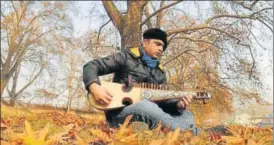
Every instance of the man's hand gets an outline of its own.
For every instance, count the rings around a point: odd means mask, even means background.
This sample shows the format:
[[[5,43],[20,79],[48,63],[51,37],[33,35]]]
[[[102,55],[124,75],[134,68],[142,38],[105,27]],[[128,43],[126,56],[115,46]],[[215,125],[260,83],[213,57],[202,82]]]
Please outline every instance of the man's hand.
[[[187,106],[191,103],[192,97],[193,96],[189,95],[187,96],[183,96],[179,102],[177,104],[177,108],[180,109],[185,109],[186,107]]]
[[[111,102],[112,98],[113,95],[108,92],[107,89],[101,86],[96,83],[92,83],[89,87],[91,94],[92,92],[92,97],[94,98],[96,102],[101,104],[103,105],[107,105]]]

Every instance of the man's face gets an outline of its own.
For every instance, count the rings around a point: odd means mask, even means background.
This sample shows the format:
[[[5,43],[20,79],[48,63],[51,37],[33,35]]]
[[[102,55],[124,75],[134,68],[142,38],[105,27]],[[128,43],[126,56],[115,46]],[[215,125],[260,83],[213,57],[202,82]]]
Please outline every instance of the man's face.
[[[143,44],[144,50],[148,56],[152,57],[153,58],[160,59],[161,56],[163,52],[163,48],[164,44],[163,41],[156,39],[145,39],[144,41],[143,39]]]

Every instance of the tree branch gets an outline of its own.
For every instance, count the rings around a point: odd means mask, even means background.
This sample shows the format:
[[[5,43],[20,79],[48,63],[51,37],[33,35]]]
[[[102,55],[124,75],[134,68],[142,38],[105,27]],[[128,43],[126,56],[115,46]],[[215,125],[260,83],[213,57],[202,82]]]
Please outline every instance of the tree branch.
[[[8,75],[8,79],[10,76],[11,75],[12,75],[18,66],[21,62],[22,61],[22,57],[25,53],[26,52],[29,45],[36,41],[40,38],[48,33],[49,33],[55,29],[52,29],[46,32],[41,34],[34,39],[35,40],[30,41],[29,38],[28,36],[28,38],[26,44],[24,45],[22,50],[21,53],[20,52],[14,64],[11,68]],[[28,35],[30,36],[32,35]]]
[[[192,31],[202,29],[209,28],[208,25],[211,21],[218,18],[227,17],[231,18],[248,19],[254,19],[254,20],[257,18],[253,18],[253,16],[265,10],[268,10],[273,8],[265,8],[261,10],[253,13],[249,15],[228,15],[226,14],[214,16],[210,18],[209,18],[205,21],[206,22],[197,26],[191,27],[189,27],[178,29],[169,30],[167,33],[169,35],[176,33],[183,33],[188,31]]]
[[[200,24],[202,25],[192,26],[194,27],[189,27],[174,29],[168,30],[167,33],[168,36],[173,34],[180,33],[184,33],[188,31],[193,31],[207,28],[209,27],[205,24]]]
[[[145,24],[150,18],[154,16],[159,12],[170,7],[179,3],[183,1],[175,1],[177,2],[170,3],[170,4],[163,7],[154,12],[144,20],[141,24],[141,26]]]
[[[160,28],[161,26],[161,24],[163,16],[163,11],[160,11],[157,15],[157,17],[156,28]],[[161,1],[160,6],[160,8],[164,7],[165,1]]]
[[[257,19],[254,17],[253,16],[263,11],[272,9],[274,8],[265,8],[263,9],[262,9],[258,11],[248,15],[229,15],[227,14],[217,15],[207,19],[205,22],[207,24],[211,21],[217,18],[227,17],[232,18],[247,19]]]
[[[259,43],[257,39],[253,33],[250,29],[248,29],[251,34],[257,43],[258,45],[264,49],[267,49],[265,48]],[[260,11],[255,12],[252,14],[250,15],[254,16],[254,15],[259,13],[265,10],[272,9],[274,8],[263,8],[265,9],[261,9]],[[248,28],[248,26],[245,21],[244,21],[241,19],[240,19],[244,25]],[[234,11],[238,14],[237,10],[234,8]],[[250,47],[250,45],[249,45],[245,45],[243,46]],[[258,20],[257,17],[256,19]]]
[[[99,42],[99,38],[102,28],[108,24],[111,20],[108,20],[107,22],[100,27],[97,37],[97,44]]]
[[[168,46],[172,40],[173,39],[175,39],[173,38],[179,34],[177,33],[176,33],[168,39]]]
[[[248,10],[252,11],[253,8],[257,2],[258,2],[260,1],[256,0],[254,1],[253,1],[251,5],[249,7],[243,4],[245,3],[243,2],[234,1],[232,2],[240,5],[244,8],[248,9]]]
[[[228,36],[237,40],[237,44],[244,46],[248,46],[245,44],[241,44],[240,42],[242,41],[240,39],[230,34],[225,31],[212,27],[208,27],[209,29],[213,29],[214,30],[222,33],[228,35]]]
[[[34,77],[31,81],[30,81],[21,89],[16,93],[16,96],[20,96],[18,95],[20,94],[28,87],[36,80],[41,73],[44,68],[44,66],[42,66],[39,71]]]
[[[18,18],[18,10],[17,10],[15,5],[13,1],[11,1],[13,9],[14,9],[16,16],[17,20]]]
[[[6,90],[9,96],[13,95],[12,94],[10,90],[9,91],[8,87],[6,87]]]
[[[253,1],[253,2],[250,6],[249,8],[252,9],[255,5],[258,1],[259,3],[259,0],[257,0]]]
[[[149,6],[148,8],[149,4],[150,3],[147,3],[144,9],[144,10],[146,17],[149,17],[150,13],[149,10]],[[152,25],[151,20],[148,20],[146,24],[148,28],[152,28]]]
[[[185,39],[195,42],[200,42],[209,44],[219,49],[223,49],[221,48],[220,47],[215,45],[214,43],[201,39],[194,39],[189,37],[183,36],[179,36],[181,37],[177,37],[173,39]]]
[[[253,16],[263,11],[268,10],[273,10],[273,8],[269,7],[268,8],[264,8],[258,11],[251,14],[251,16]]]
[[[249,75],[249,78],[250,80],[253,72],[253,70],[255,66],[255,60],[250,46],[248,46],[252,60],[252,67],[251,67]]]
[[[128,0],[127,3],[127,12],[130,6],[132,1]]]
[[[272,31],[273,34],[273,29],[267,24],[262,20],[258,18],[256,19],[259,21],[267,27],[268,27],[269,30]]]
[[[190,31],[198,30],[203,29],[208,29],[206,28],[211,29],[213,29],[214,30],[222,33],[228,35],[228,36],[237,40],[237,44],[245,46],[248,46],[245,44],[240,44],[241,40],[238,38],[220,29],[218,29],[214,27],[210,27],[204,24],[203,24],[193,27],[184,28],[172,30],[170,30],[166,33],[169,35],[176,33],[180,33]]]
[[[0,61],[1,68],[3,68],[4,62],[5,60],[3,55],[1,53],[1,60],[0,58],[1,63]],[[2,72],[2,69],[1,70]]]
[[[184,50],[184,51],[178,54],[169,60],[167,62],[163,63],[163,67],[164,66],[172,61],[181,55],[185,53],[189,53],[187,52],[192,51],[199,53],[200,53],[204,52],[208,50],[208,48],[206,48],[206,49],[198,51],[191,49]]]
[[[25,14],[28,7],[31,2],[32,1],[28,1],[26,5],[23,9],[22,14],[21,14],[17,24],[17,27],[19,27],[19,24],[22,18]],[[20,3],[21,3],[23,3],[21,0]],[[21,4],[20,5],[21,8]],[[22,4],[22,5],[23,5],[24,4]]]
[[[1,14],[4,19],[7,17],[3,14],[2,10],[1,9]]]
[[[1,105],[2,107],[2,103],[7,106],[9,106],[11,105],[7,102],[1,97]]]
[[[122,16],[120,12],[119,12],[117,8],[114,4],[113,1],[102,1],[103,3],[103,5],[108,15],[115,26],[119,31],[120,29],[122,20]]]
[[[219,18],[227,17],[232,18],[247,19],[256,19],[251,17],[254,15],[250,14],[252,15],[232,15],[224,14],[222,15],[217,15],[210,18],[205,21],[206,24],[210,23],[212,20]]]

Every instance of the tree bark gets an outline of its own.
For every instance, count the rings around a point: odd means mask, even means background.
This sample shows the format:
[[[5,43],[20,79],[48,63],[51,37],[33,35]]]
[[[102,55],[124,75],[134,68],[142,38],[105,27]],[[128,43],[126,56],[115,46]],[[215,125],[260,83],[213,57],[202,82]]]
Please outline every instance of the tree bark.
[[[163,16],[163,11],[160,11],[157,15],[156,29],[157,28],[161,28]],[[165,1],[161,1],[160,8],[164,7]]]
[[[141,32],[142,34],[141,27],[142,13],[145,5],[148,1],[130,1],[128,4],[128,9],[127,14],[123,16],[118,10],[112,1],[103,1],[103,3],[104,7],[107,12],[108,15],[114,24],[114,25],[118,30],[120,34],[121,38],[121,48],[124,49],[139,46],[141,41]]]
[[[8,81],[9,80],[5,77],[6,76],[1,74],[1,85],[0,83],[1,89],[1,100],[2,98],[4,89]],[[1,71],[1,73],[2,73],[2,72]]]
[[[15,72],[14,74],[12,88],[11,92],[9,93],[10,99],[10,106],[14,107],[15,105],[16,99],[18,94],[16,92],[17,82],[20,71],[20,65]],[[7,89],[8,91],[8,88]]]

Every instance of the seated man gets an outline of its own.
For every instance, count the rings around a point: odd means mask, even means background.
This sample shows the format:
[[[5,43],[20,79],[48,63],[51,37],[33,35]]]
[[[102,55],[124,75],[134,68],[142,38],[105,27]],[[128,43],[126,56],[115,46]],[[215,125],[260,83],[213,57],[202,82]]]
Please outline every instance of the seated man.
[[[86,88],[92,95],[97,102],[103,104],[109,104],[112,98],[107,89],[101,86],[98,76],[114,73],[113,82],[120,83],[128,83],[128,76],[130,75],[134,83],[140,83],[166,84],[167,80],[162,66],[159,61],[162,54],[166,49],[167,45],[167,33],[155,27],[144,32],[143,36],[143,40],[140,47],[126,49],[116,54],[91,61],[84,65],[83,70],[83,78]],[[155,128],[160,120],[164,127],[169,127],[173,130],[180,126],[181,131],[192,130],[195,135],[197,135],[199,130],[195,127],[193,114],[185,109],[187,105],[191,102],[191,96],[183,96],[180,100],[176,99],[159,102],[152,102],[148,100],[143,100],[137,103],[126,106],[126,107],[108,111],[105,111],[107,121],[110,127],[118,127],[118,125],[124,122],[125,118],[129,115],[133,115],[132,121],[139,121],[147,123],[150,128]]]

